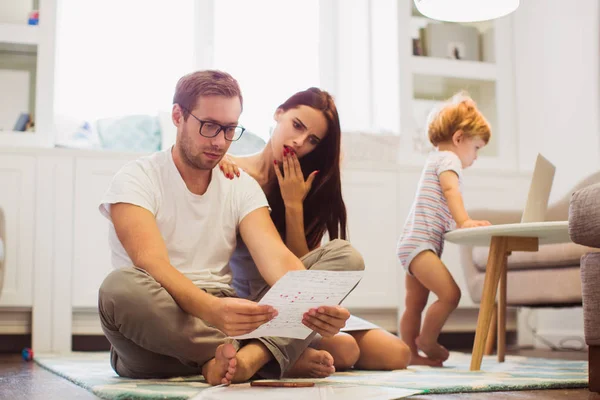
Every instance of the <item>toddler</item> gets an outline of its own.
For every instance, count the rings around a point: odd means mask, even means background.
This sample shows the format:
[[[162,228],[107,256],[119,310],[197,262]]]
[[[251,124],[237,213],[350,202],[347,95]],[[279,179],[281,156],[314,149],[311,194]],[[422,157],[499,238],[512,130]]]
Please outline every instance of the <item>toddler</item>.
[[[458,305],[461,293],[452,276],[441,260],[445,232],[457,228],[465,228],[489,225],[488,221],[472,221],[465,209],[461,193],[462,170],[471,166],[476,159],[478,151],[489,142],[491,135],[490,125],[471,98],[465,92],[459,92],[428,117],[428,137],[435,149],[427,158],[419,183],[415,199],[397,247],[397,255],[406,273],[406,291],[405,310],[400,322],[400,331],[403,341],[409,345],[412,357],[411,364],[440,366],[449,356],[448,350],[438,343],[438,336],[449,315]],[[437,300],[428,308],[421,330],[421,316],[431,291],[437,296]],[[427,357],[420,356],[420,349]]]

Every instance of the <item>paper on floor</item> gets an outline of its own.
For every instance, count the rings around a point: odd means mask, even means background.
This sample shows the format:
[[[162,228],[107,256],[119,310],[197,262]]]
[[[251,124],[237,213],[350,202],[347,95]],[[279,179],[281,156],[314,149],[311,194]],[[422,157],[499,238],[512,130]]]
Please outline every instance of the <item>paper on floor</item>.
[[[271,336],[303,339],[307,338],[312,331],[302,324],[302,315],[311,308],[322,306],[331,306],[340,304],[359,282],[363,275],[363,271],[332,271],[303,270],[289,272],[276,282],[260,301],[259,304],[271,305],[278,310],[278,316],[248,334],[232,337],[236,339],[245,339]]]
[[[382,328],[370,322],[358,317],[351,315],[347,321],[345,327],[340,331],[347,331],[345,332],[351,331],[368,330],[373,329],[377,329]]]
[[[296,400],[303,400],[307,399],[316,400],[387,400],[398,399],[407,397],[423,392],[420,390],[372,386],[342,385],[321,385],[309,388],[303,388],[251,387],[249,383],[226,386],[219,386],[204,390],[190,400],[243,400],[251,398],[258,398],[262,400],[273,400],[277,399]]]

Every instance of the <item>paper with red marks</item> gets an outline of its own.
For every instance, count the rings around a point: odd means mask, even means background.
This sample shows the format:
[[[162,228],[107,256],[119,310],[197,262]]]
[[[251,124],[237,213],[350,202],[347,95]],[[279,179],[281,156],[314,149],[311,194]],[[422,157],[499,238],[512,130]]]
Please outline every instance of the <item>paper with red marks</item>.
[[[258,303],[273,306],[278,312],[278,316],[248,334],[232,337],[236,339],[246,339],[271,336],[304,339],[309,336],[312,330],[302,324],[303,314],[314,308],[321,306],[332,306],[339,305],[356,286],[359,282],[363,275],[363,271],[338,271],[301,270],[287,272],[264,296]]]

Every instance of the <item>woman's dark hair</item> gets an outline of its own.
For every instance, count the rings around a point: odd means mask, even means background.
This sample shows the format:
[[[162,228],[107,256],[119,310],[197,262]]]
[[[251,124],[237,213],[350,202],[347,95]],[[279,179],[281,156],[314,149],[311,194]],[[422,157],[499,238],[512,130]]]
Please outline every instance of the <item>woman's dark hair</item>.
[[[313,182],[311,189],[304,201],[304,222],[307,245],[310,250],[316,248],[327,230],[330,240],[337,238],[346,239],[346,229],[347,219],[346,208],[342,197],[340,171],[341,131],[338,113],[331,94],[314,87],[295,94],[277,108],[284,112],[302,105],[307,106],[322,112],[327,121],[327,134],[314,150],[299,160],[305,179],[315,170],[319,171]],[[285,208],[277,180],[275,179],[276,190],[271,190],[268,199],[272,210],[271,215],[275,225],[285,241]]]

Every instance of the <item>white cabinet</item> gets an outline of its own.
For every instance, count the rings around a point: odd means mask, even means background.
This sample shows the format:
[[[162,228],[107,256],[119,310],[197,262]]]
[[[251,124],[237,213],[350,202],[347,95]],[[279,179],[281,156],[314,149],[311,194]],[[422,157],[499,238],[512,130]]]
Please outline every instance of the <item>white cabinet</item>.
[[[17,307],[30,307],[32,303],[34,250],[34,238],[35,216],[34,202],[35,192],[35,169],[36,161],[35,157],[15,155],[0,155],[0,224],[0,236],[3,240],[5,247],[5,254],[3,287],[0,293],[0,306]]]
[[[72,283],[71,277],[73,240],[72,236],[73,208],[73,161],[71,157],[63,157],[47,152],[36,156],[35,239],[35,253],[33,281],[34,292],[32,310],[32,346],[37,349],[47,351],[70,347],[71,339],[70,331],[71,321],[71,301],[70,290]]]
[[[110,251],[108,243],[108,220],[99,213],[98,206],[114,175],[128,161],[120,157],[115,159],[106,157],[102,159],[98,158],[91,159],[79,157],[75,160],[74,221],[73,272],[72,301],[73,308],[97,308],[98,289],[106,275],[112,270],[110,259]]]
[[[380,308],[393,308],[397,306],[396,296],[397,266],[395,254],[395,243],[398,234],[397,219],[398,208],[397,203],[396,176],[395,171],[364,171],[351,169],[344,171],[342,185],[344,199],[347,208],[349,239],[353,245],[362,255],[365,261],[365,273],[360,283],[344,302],[345,307],[357,309]]]

